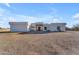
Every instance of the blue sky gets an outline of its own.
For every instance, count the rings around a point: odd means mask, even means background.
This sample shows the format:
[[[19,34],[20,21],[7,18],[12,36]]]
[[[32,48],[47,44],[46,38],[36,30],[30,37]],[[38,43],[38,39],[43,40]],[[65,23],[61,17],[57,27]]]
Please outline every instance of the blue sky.
[[[32,3],[0,3],[0,27],[6,27],[4,28],[9,27],[8,21],[9,22],[13,21],[18,22],[25,22],[26,21],[30,23],[34,22],[38,22],[51,23],[61,23],[62,22],[67,23],[67,26],[70,27],[71,27],[75,24],[79,23],[79,4],[77,3],[34,3],[36,4]]]

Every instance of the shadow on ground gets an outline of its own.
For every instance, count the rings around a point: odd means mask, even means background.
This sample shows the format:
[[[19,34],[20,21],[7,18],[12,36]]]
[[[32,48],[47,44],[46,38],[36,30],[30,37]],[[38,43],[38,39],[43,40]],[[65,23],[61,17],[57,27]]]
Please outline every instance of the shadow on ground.
[[[54,33],[60,33],[55,31],[56,32],[50,32],[42,31],[39,31],[35,32],[21,32],[17,34],[43,34]]]
[[[43,34],[54,33],[60,33],[56,31],[53,32],[49,31],[50,32],[44,31],[37,31],[33,32],[35,31],[31,32],[16,32],[6,31],[2,31],[0,32],[1,34],[4,33],[13,33],[24,34]]]

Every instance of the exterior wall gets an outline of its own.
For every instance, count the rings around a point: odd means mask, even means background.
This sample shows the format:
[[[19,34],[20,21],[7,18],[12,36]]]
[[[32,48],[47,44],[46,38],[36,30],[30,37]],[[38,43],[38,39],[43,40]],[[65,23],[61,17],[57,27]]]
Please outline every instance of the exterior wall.
[[[51,24],[50,24],[48,28],[50,29],[48,30],[54,31],[58,31],[57,27],[60,27],[60,31],[67,31],[65,29],[65,25],[67,24],[63,23],[53,23]]]
[[[42,22],[38,22],[36,23],[32,23],[30,26],[29,30],[32,31],[37,31],[38,27],[41,27],[41,30],[43,30],[43,26],[39,26],[39,24],[43,25],[43,23]],[[37,27],[37,25],[38,25],[38,26]]]
[[[66,31],[65,25],[61,25],[61,31]]]
[[[49,24],[43,24],[42,28],[41,26],[43,32],[44,31],[46,31],[46,30],[44,30],[44,27],[48,27],[47,28],[47,32],[48,30],[51,31],[59,31],[57,28],[58,27],[60,27],[60,31],[66,31],[65,30],[65,25],[67,24],[63,23],[53,23]],[[30,30],[36,31],[37,27],[36,28],[36,23],[34,23],[30,25],[34,27],[35,28],[31,28],[30,26]],[[39,27],[40,27],[40,26],[39,25]]]
[[[49,31],[57,31],[56,25],[49,25],[48,28]]]
[[[32,31],[36,31],[36,27],[34,23],[33,23],[29,26],[29,30]]]
[[[60,27],[60,31],[66,31],[65,29],[65,25],[67,24],[63,23],[54,23],[48,24],[44,24],[41,22],[37,23],[32,23],[29,27],[29,31],[39,31],[37,30],[39,26],[40,28],[41,26],[41,31],[46,31],[50,30],[48,31],[59,31],[57,28],[58,27]],[[27,22],[9,22],[10,26],[10,30],[13,32],[27,32],[27,28],[28,24]],[[44,27],[47,27],[47,29],[45,30]],[[40,23],[41,25],[42,26],[39,25]],[[37,26],[36,27],[36,25],[37,25]]]
[[[13,32],[27,32],[27,22],[9,22],[10,26],[10,30]]]
[[[43,31],[45,31],[49,30],[49,24],[44,24],[43,27]],[[44,30],[44,27],[47,27],[47,30]]]

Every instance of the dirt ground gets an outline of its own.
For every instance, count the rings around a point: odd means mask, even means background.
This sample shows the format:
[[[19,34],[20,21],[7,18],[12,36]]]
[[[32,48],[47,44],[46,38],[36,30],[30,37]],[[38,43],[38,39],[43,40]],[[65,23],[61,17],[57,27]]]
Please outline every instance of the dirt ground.
[[[79,53],[79,32],[77,31],[69,31],[65,32],[55,32],[49,33],[35,34],[21,33],[9,33],[11,32],[7,33],[9,32],[5,33],[7,32],[0,33],[0,54],[3,55],[78,55]]]

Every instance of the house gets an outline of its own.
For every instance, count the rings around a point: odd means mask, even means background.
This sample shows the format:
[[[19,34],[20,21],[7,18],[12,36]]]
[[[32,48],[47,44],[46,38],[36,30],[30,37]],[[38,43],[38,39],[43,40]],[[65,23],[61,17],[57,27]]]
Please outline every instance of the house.
[[[55,23],[45,24],[41,22],[36,22],[38,23],[33,23],[31,24],[29,29],[31,30],[29,31],[65,31],[65,27],[66,23]]]
[[[67,31],[65,29],[66,23],[54,23],[46,24],[42,22],[31,23],[31,25],[27,25],[29,24],[26,22],[9,22],[10,26],[10,30],[13,32],[29,32],[27,30],[29,26],[29,31]]]
[[[9,22],[10,26],[10,30],[13,32],[27,32],[27,28],[28,24],[27,22]]]

